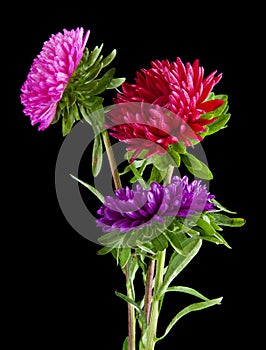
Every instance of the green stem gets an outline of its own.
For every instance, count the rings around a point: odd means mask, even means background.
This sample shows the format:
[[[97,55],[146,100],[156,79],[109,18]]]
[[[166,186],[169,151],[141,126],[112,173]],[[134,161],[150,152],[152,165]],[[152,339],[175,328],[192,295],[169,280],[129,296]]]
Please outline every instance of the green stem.
[[[170,183],[171,182],[172,174],[173,176],[174,166],[170,165],[168,165],[168,168],[167,173],[164,179],[164,185],[166,185]]]
[[[152,294],[153,282],[155,267],[155,260],[154,258],[150,258],[148,262],[148,266],[147,273],[145,289],[144,308],[145,316],[146,314],[147,326],[149,323],[150,319],[150,315],[152,298]]]
[[[102,136],[107,154],[108,159],[114,183],[116,190],[122,188],[121,182],[119,174],[117,167],[115,158],[114,154],[110,140],[108,132],[106,129],[104,129],[101,134],[102,134]]]
[[[151,310],[150,321],[148,329],[147,337],[147,341],[145,350],[154,350],[155,346],[156,338],[157,327],[158,323],[159,313],[160,300],[156,298],[156,295],[163,281],[164,265],[165,263],[166,249],[157,253],[156,270],[155,276],[154,287],[153,298]]]
[[[151,310],[150,318],[146,317],[149,323],[147,335],[147,341],[145,350],[154,350],[156,341],[156,336],[159,316],[161,300],[156,298],[156,296],[163,282],[163,278],[164,270],[166,255],[166,249],[162,250],[164,251],[159,251],[157,254],[156,268],[154,284],[153,297],[147,301],[146,310]],[[150,279],[153,278],[155,267],[155,263],[149,266],[150,272],[148,269],[148,281],[146,285],[146,294],[151,292],[149,288],[152,282]],[[170,184],[174,169],[173,165],[168,165],[168,170],[166,176],[164,180],[164,185]],[[148,315],[147,311],[145,315]]]
[[[127,303],[128,307],[128,350],[135,350],[136,348],[136,324],[135,311],[133,306],[129,303]],[[128,263],[126,266],[126,281],[127,295],[130,299],[134,300],[134,293],[133,293],[130,279],[129,272]]]
[[[121,189],[122,186],[114,154],[110,140],[108,132],[105,128],[101,133],[107,154],[108,159],[113,179],[116,190]],[[133,306],[129,303],[127,303],[128,307],[128,350],[136,350],[136,324],[135,311]],[[126,282],[127,296],[133,300],[134,296],[132,290],[130,279],[128,265],[126,265]]]

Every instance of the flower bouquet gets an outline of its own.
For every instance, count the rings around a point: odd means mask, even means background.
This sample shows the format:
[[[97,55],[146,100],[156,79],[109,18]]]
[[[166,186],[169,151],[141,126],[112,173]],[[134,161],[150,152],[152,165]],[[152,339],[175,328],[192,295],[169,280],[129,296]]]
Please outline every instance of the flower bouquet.
[[[45,42],[39,55],[35,58],[21,90],[21,102],[24,106],[24,115],[29,116],[32,125],[38,125],[38,130],[44,130],[61,120],[64,140],[57,162],[56,183],[62,209],[67,218],[77,231],[99,246],[98,255],[112,254],[125,279],[125,290],[115,292],[126,303],[128,311],[128,333],[121,347],[125,350],[153,350],[158,342],[163,340],[182,317],[192,312],[221,304],[222,297],[211,299],[190,287],[176,284],[176,278],[195,256],[205,241],[231,247],[222,234],[225,227],[241,227],[246,222],[243,218],[235,216],[236,212],[227,209],[208,189],[209,181],[213,179],[213,174],[207,164],[207,159],[201,143],[204,138],[226,127],[230,118],[227,95],[221,94],[217,95],[212,91],[223,76],[215,71],[206,76],[197,58],[192,64],[185,63],[178,57],[172,63],[168,59],[152,61],[149,68],[137,71],[134,84],[115,76],[115,68],[107,68],[113,61],[116,55],[116,49],[104,58],[102,54],[103,45],[90,50],[86,47],[90,33],[81,28],[54,34]],[[158,332],[158,323],[164,300],[169,292],[190,294],[198,300],[178,311],[163,332]],[[65,164],[74,162],[77,170],[84,149],[90,144],[91,166],[89,171],[95,181],[90,183],[69,172]],[[93,197],[96,209],[92,216],[90,208],[86,208],[82,226],[78,219],[84,210],[84,203],[75,206],[74,196],[80,196],[79,186],[85,187]],[[106,154],[108,167],[104,174],[105,180],[110,179],[111,189],[100,190],[95,184],[97,179],[103,172]],[[104,106],[104,95],[109,90],[114,90],[113,105]],[[71,186],[61,186],[62,172],[71,180]],[[70,190],[73,201],[65,195]]]

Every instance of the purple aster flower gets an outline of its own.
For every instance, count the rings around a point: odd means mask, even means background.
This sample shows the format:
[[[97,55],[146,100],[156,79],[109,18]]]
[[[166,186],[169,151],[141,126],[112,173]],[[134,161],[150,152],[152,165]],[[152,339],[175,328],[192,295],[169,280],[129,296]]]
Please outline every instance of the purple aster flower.
[[[102,228],[103,233],[118,231],[124,233],[132,229],[139,229],[145,226],[150,226],[155,223],[166,223],[166,219],[170,217],[176,217],[185,218],[193,214],[200,213],[204,211],[210,211],[215,209],[215,205],[210,201],[215,197],[207,192],[206,186],[201,184],[201,180],[195,180],[189,183],[187,175],[182,178],[177,176],[173,176],[171,183],[165,186],[156,182],[152,182],[149,189],[143,189],[138,183],[134,190],[127,187],[115,191],[115,197],[106,196],[104,203],[96,213],[101,217],[96,220],[97,226]]]
[[[24,106],[24,114],[30,117],[32,126],[39,122],[38,130],[44,130],[50,125],[55,117],[58,103],[62,97],[69,80],[79,64],[82,58],[83,54],[90,32],[88,30],[83,38],[84,28],[76,28],[78,29],[69,31],[65,29],[60,33],[51,36],[49,40],[44,43],[42,50],[35,60],[34,60],[27,78],[22,87],[21,101]]]

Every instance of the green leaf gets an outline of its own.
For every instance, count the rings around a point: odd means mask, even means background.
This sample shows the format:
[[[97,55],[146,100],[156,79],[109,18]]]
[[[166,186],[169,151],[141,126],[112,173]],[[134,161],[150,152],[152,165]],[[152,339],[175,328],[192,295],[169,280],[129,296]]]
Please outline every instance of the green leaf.
[[[82,184],[92,192],[103,204],[104,202],[104,197],[97,189],[85,182],[81,180],[74,176],[75,175],[70,174],[71,177],[76,180]]]
[[[172,286],[167,289],[167,292],[180,292],[192,295],[206,301],[207,300],[209,300],[210,299],[206,297],[197,291],[195,289],[184,286]]]
[[[144,243],[142,242],[137,240],[136,243],[137,247],[140,248],[140,252],[138,253],[143,254],[143,252],[145,252],[149,254],[153,255],[157,252],[154,250],[153,251],[153,247],[151,243],[152,242],[148,242]]]
[[[121,236],[121,232],[119,231],[114,231],[101,235],[98,239],[99,243],[103,245],[103,246],[107,246],[113,248],[118,248],[122,246],[123,240],[123,236]]]
[[[222,300],[222,297],[218,298],[212,299],[209,299],[205,301],[192,304],[186,307],[179,312],[177,314],[172,320],[166,329],[166,330],[162,337],[156,338],[156,341],[162,340],[171,330],[176,323],[184,316],[191,312],[201,310],[210,307],[214,305],[220,305]]]
[[[176,167],[179,167],[181,162],[181,158],[179,153],[174,149],[177,148],[173,146],[175,145],[169,145],[168,148],[168,153],[173,160]]]
[[[100,47],[96,46],[93,51],[89,54],[89,57],[87,62],[87,66],[90,67],[94,64],[99,56],[100,53],[103,47],[103,45],[102,43]]]
[[[72,109],[67,107],[63,114],[62,123],[62,132],[63,136],[64,136],[68,135],[71,130],[75,120],[74,114],[72,113]]]
[[[132,305],[136,310],[139,314],[142,322],[143,328],[144,330],[147,326],[146,316],[144,312],[136,302],[130,298],[123,294],[116,291],[115,294],[119,297],[126,301],[128,303]]]
[[[216,206],[217,208],[225,212],[233,214],[237,214],[235,213],[237,212],[231,211],[226,208],[215,199],[211,199],[211,203],[212,201]]]
[[[143,178],[141,173],[137,170],[134,164],[134,162],[130,164],[129,167],[132,171],[134,175],[134,178],[129,181],[132,183],[133,183],[137,181],[138,181],[140,185],[141,185],[143,189],[147,188],[147,185]]]
[[[111,68],[98,80],[98,84],[96,88],[90,93],[93,95],[97,95],[101,93],[105,90],[107,89],[107,88],[110,84],[112,80],[115,73],[115,68]]]
[[[112,89],[116,88],[120,86],[125,82],[126,78],[116,78],[112,79],[112,80],[108,86],[107,89]]]
[[[213,179],[213,175],[208,166],[198,159],[193,155],[189,153],[185,153],[187,154],[180,154],[182,160],[184,164],[190,172],[192,174],[199,178],[209,180]]]
[[[166,168],[167,170],[170,164],[176,166],[173,159],[169,154],[170,153],[166,153],[163,155],[157,155],[157,154],[152,157],[153,163],[153,164],[157,169],[161,171],[165,171]]]
[[[113,247],[103,247],[97,251],[97,255],[105,255],[112,251],[113,249]]]
[[[98,134],[94,136],[93,150],[92,153],[92,173],[94,177],[98,176],[98,175],[100,172],[102,165],[102,158],[103,148],[101,136],[102,135]]]
[[[212,215],[214,218],[216,223],[219,225],[234,227],[240,227],[244,225],[246,221],[242,218],[231,218],[226,215],[218,213],[213,213]]]
[[[170,144],[168,147],[172,153],[173,152],[180,154],[185,154],[186,152],[186,146],[180,142],[177,143],[173,144]]]
[[[207,235],[211,235],[211,236],[215,234],[215,230],[211,224],[202,218],[199,218],[197,222],[197,225],[201,228],[202,228],[205,234]]]
[[[128,337],[126,337],[124,341],[122,350],[128,350]]]
[[[207,130],[207,135],[210,135],[215,133],[221,129],[224,128],[231,116],[231,114],[226,114],[222,116],[221,116],[215,121],[212,123],[208,125]]]
[[[111,63],[115,57],[117,52],[115,48],[109,55],[104,58],[102,62],[103,66],[104,67],[105,67]]]
[[[170,243],[173,248],[174,248],[176,252],[180,254],[185,255],[185,251],[183,249],[183,244],[182,236],[179,235],[178,232],[173,232],[167,229],[165,231],[164,229],[164,234],[167,239]]]
[[[101,62],[97,62],[94,66],[90,68],[86,74],[82,77],[82,82],[87,85],[81,87],[86,89],[86,91],[90,92],[98,86],[98,81],[94,81],[102,70],[103,66]]]
[[[149,180],[148,181],[149,184],[153,182],[157,182],[160,183],[165,177],[167,173],[167,170],[162,171],[158,170],[155,166],[153,166],[151,171]]]
[[[154,246],[157,251],[162,251],[167,248],[168,244],[168,242],[166,238],[165,238],[163,234],[161,234],[157,236],[153,239],[152,240],[152,245]]]
[[[129,248],[121,248],[119,254],[119,259],[120,265],[122,269],[126,266],[131,256],[131,249]]]
[[[156,298],[160,300],[161,297],[166,291],[170,284],[176,277],[187,265],[193,258],[198,252],[202,244],[202,243],[201,239],[191,238],[190,238],[184,248],[186,255],[184,255],[178,254],[175,250],[173,253],[168,265],[164,279],[162,284],[157,294]]]

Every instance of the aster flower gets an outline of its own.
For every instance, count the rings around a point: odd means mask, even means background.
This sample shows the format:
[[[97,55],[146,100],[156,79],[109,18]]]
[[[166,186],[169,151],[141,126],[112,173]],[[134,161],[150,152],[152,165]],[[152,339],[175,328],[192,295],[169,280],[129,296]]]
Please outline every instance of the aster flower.
[[[166,217],[176,217],[185,218],[193,214],[200,213],[204,211],[209,211],[215,209],[215,205],[210,200],[215,197],[208,193],[205,185],[201,185],[201,180],[195,180],[189,183],[187,175],[182,178],[174,176],[170,184],[165,186],[156,182],[152,182],[149,189],[143,189],[138,183],[135,190],[126,187],[115,191],[116,198],[106,195],[104,203],[97,212],[100,218],[96,220],[98,226],[102,228],[103,232],[119,231],[123,233],[133,229],[139,229],[145,226],[151,226],[154,222],[165,223]]]
[[[114,50],[105,58],[100,54],[103,46],[97,47],[91,52],[85,47],[90,34],[90,30],[84,32],[84,28],[69,31],[65,29],[63,31],[51,36],[49,40],[44,43],[42,50],[39,55],[35,58],[28,74],[27,78],[22,87],[21,101],[24,106],[24,114],[30,117],[32,125],[39,124],[38,130],[44,130],[49,127],[51,123],[56,123],[62,115],[62,131],[64,136],[69,133],[75,120],[79,120],[81,114],[91,124],[95,123],[88,119],[91,112],[102,108],[103,98],[97,95],[101,94],[106,88],[115,88],[124,82],[123,78],[114,79],[115,68],[109,70],[100,78],[96,79],[103,68],[110,64],[116,54],[116,50]]]
[[[104,143],[115,189],[114,196],[103,196],[98,189],[72,175],[71,176],[86,187],[102,204],[97,212],[96,224],[102,234],[96,235],[96,242],[102,245],[98,255],[112,254],[125,276],[125,294],[116,291],[116,295],[127,302],[128,317],[127,321],[128,331],[121,348],[130,350],[143,349],[154,350],[157,342],[163,340],[179,319],[190,312],[221,304],[222,297],[210,299],[190,287],[171,285],[179,273],[184,269],[200,250],[203,240],[230,247],[221,234],[223,226],[240,227],[246,222],[243,218],[231,217],[226,213],[236,214],[220,204],[200,180],[189,181],[188,177],[173,176],[175,168],[180,166],[181,161],[196,178],[211,180],[212,174],[205,164],[187,151],[186,146],[193,146],[205,137],[221,129],[227,122],[230,116],[227,112],[227,95],[216,95],[211,91],[223,76],[215,71],[205,78],[203,69],[197,61],[184,65],[178,57],[175,62],[157,60],[150,63],[152,68],[139,71],[134,84],[124,83],[125,78],[114,78],[115,69],[111,68],[101,76],[101,72],[116,56],[115,49],[105,58],[101,55],[102,45],[90,51],[85,47],[91,31],[84,32],[82,27],[54,35],[44,44],[41,52],[34,61],[26,80],[21,89],[21,98],[25,115],[29,116],[32,125],[38,124],[38,130],[44,130],[62,118],[62,134],[67,136],[75,122],[82,116],[92,127],[94,134],[92,153],[92,174],[95,178],[101,170]],[[163,333],[157,332],[159,317],[165,297],[169,292],[186,293],[201,300],[179,309]],[[95,218],[91,219],[94,228],[90,229],[90,216],[86,219],[83,202],[71,197],[72,211],[67,205],[66,216],[87,238],[92,239],[91,234],[95,228]],[[126,158],[129,162],[123,170],[119,172],[109,136],[109,129],[112,136],[128,144]],[[114,100],[115,104],[104,110],[102,93],[107,89],[114,89],[122,84],[122,89]],[[123,187],[119,177],[130,172],[135,176],[129,180],[134,187]],[[143,287],[143,295],[136,294],[135,285],[139,276]],[[56,173],[57,183],[66,184],[65,179],[61,182],[62,169],[66,169],[64,162],[60,164],[60,175]],[[69,159],[69,148],[62,147],[62,152],[58,159]],[[66,199],[65,192],[71,187],[61,185],[59,199]],[[146,177],[151,164],[150,176]],[[70,194],[78,188],[72,187]]]
[[[107,114],[106,126],[110,128],[111,135],[121,141],[132,144],[126,150],[135,150],[136,157],[146,145],[149,151],[146,156],[149,157],[156,153],[163,154],[167,149],[168,145],[173,143],[182,142],[187,146],[192,146],[194,141],[201,141],[208,125],[213,123],[217,120],[217,116],[211,113],[224,104],[224,98],[216,98],[212,91],[214,87],[222,78],[222,74],[216,75],[217,71],[213,72],[204,78],[204,68],[199,65],[199,59],[195,60],[193,64],[187,63],[184,65],[179,57],[172,63],[167,60],[158,61],[160,60],[151,61],[151,69],[142,69],[136,73],[135,84],[130,84],[125,81],[122,85],[122,92],[119,92],[114,100],[115,104],[124,104],[124,109],[121,109],[120,113],[116,112]],[[127,106],[133,103],[144,103],[161,107],[156,109],[151,107],[151,113],[142,113],[142,108],[134,112]],[[146,142],[136,141],[133,140],[137,138]]]
[[[41,53],[34,60],[27,78],[22,87],[21,102],[25,106],[24,113],[30,117],[31,125],[39,124],[38,130],[44,130],[50,125],[55,117],[58,103],[62,97],[70,78],[80,62],[91,31],[87,31],[84,36],[84,28],[78,28],[70,31],[64,29],[63,33],[53,34],[48,41],[44,43]]]

